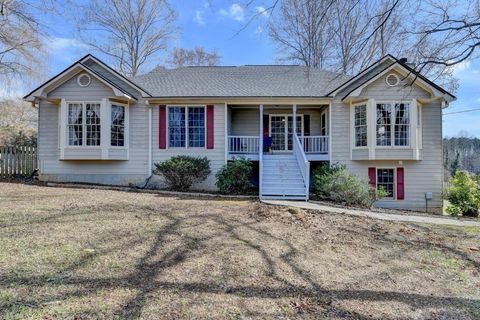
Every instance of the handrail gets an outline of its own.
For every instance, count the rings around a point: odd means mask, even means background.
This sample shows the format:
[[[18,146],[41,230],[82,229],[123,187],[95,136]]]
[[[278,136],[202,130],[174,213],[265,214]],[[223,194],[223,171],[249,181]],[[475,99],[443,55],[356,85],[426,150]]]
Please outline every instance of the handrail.
[[[306,200],[308,200],[309,196],[309,189],[310,163],[307,158],[304,151],[303,147],[297,134],[295,132],[293,135],[293,151],[295,156],[304,180],[305,186],[306,196]]]

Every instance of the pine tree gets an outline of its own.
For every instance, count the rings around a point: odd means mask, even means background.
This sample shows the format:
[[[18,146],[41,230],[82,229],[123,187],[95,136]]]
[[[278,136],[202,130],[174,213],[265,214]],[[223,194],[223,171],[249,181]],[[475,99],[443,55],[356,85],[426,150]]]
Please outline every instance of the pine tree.
[[[457,172],[457,171],[461,169],[460,158],[460,154],[457,150],[456,155],[456,157],[454,161],[452,163],[450,167],[450,169],[452,176],[455,176]]]

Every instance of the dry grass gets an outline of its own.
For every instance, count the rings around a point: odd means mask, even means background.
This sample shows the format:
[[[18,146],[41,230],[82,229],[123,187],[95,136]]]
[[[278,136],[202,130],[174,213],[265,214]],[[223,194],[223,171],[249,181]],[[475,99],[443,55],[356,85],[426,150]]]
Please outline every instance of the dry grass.
[[[480,252],[474,250],[480,246],[480,229],[445,227],[392,223],[339,215],[331,215],[267,206],[249,201],[182,199],[155,195],[114,191],[50,188],[17,184],[0,184],[0,319],[118,319],[131,318],[154,319],[200,318],[235,319],[252,318],[413,319],[480,319]]]

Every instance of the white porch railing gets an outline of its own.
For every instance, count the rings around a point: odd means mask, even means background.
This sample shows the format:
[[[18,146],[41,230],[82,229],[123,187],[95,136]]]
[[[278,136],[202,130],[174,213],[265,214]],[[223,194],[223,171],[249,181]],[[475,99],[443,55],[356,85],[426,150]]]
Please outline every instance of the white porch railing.
[[[307,159],[299,138],[296,132],[293,136],[293,151],[299,166],[305,184],[306,192],[306,200],[310,199],[309,198],[309,183],[310,163]]]
[[[304,136],[302,140],[303,144],[303,149],[305,153],[328,153],[328,141],[329,137],[327,136]]]
[[[259,152],[259,145],[260,141],[258,136],[228,136],[228,152],[234,154],[254,154]]]

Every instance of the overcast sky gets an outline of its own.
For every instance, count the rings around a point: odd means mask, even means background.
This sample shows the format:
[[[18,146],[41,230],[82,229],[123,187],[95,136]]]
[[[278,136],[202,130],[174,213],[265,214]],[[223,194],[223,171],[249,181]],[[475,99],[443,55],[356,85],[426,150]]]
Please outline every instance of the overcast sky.
[[[173,0],[172,4],[178,13],[179,18],[178,23],[181,31],[176,39],[172,41],[171,46],[190,48],[196,46],[202,46],[208,50],[216,50],[222,57],[222,65],[269,64],[276,64],[276,49],[274,44],[269,40],[266,26],[267,16],[261,16],[250,23],[242,30],[249,21],[252,13],[263,8],[253,6],[248,13],[236,2],[221,0],[212,1],[194,0]],[[75,30],[68,18],[53,15],[41,17],[52,37],[49,42],[49,76],[52,76],[90,51],[75,39]],[[444,113],[454,112],[471,109],[480,109],[480,60],[463,63],[456,67],[455,74],[460,80],[460,87],[456,94],[458,98]],[[456,136],[462,131],[480,138],[480,111],[470,112],[444,116],[443,127],[444,136]],[[162,63],[162,61],[153,61],[152,66]],[[105,58],[99,54],[91,52],[101,58]]]

